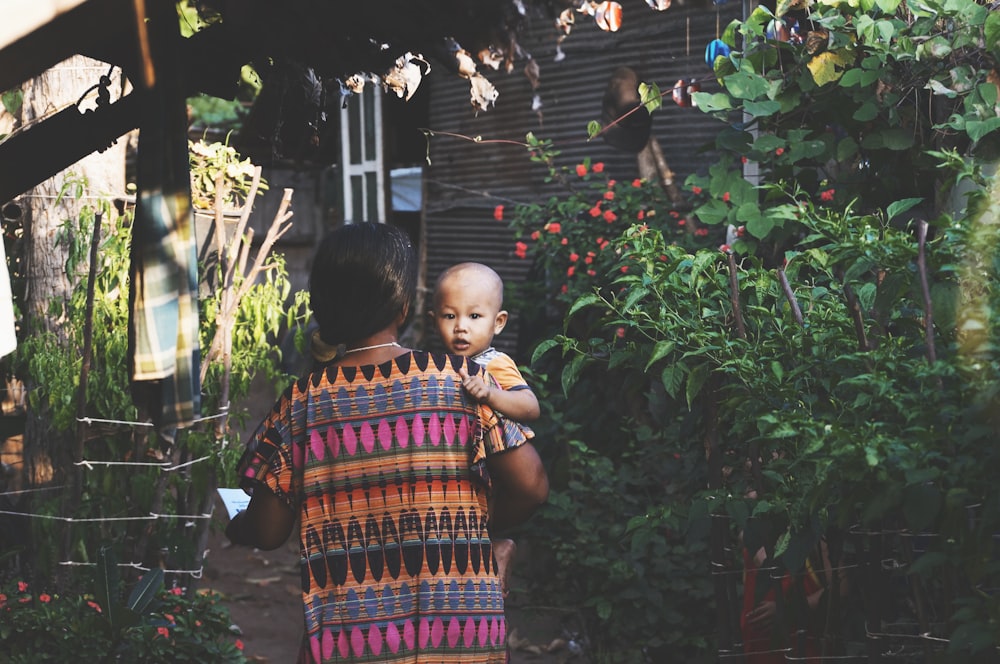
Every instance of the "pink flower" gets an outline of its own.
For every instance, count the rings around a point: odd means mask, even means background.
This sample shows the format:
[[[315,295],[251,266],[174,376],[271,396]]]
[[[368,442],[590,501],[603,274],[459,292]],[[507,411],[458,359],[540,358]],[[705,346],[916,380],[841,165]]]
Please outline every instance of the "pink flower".
[[[498,221],[502,221],[504,212],[504,205],[497,205],[494,210],[494,219]]]
[[[743,237],[746,233],[746,231],[745,226],[741,225],[737,229],[736,233],[737,237]]]
[[[562,239],[561,237],[560,243],[562,246],[566,246],[568,243],[568,238],[564,237]]]
[[[638,188],[642,186],[642,180],[637,178],[633,180],[632,185],[633,187]]]
[[[609,242],[608,241],[604,241],[599,245],[599,249],[603,250],[607,248],[609,246]]]
[[[659,257],[659,258],[662,262],[666,262],[668,259],[667,255],[663,254],[662,253]]]
[[[537,230],[531,233],[531,239],[537,241],[540,237],[540,231]]]
[[[610,191],[606,191],[603,195],[604,200],[614,200],[615,196],[615,195],[614,191],[608,190]]]
[[[241,651],[244,649],[244,643],[239,639],[237,639],[234,644],[237,649]]]
[[[645,211],[640,209],[637,213],[637,219],[642,221],[645,217]]]
[[[603,215],[603,217],[608,224],[612,223],[617,220],[617,215],[611,210],[606,210]]]
[[[594,173],[602,173],[604,169],[604,165],[603,162],[598,162],[594,164],[593,165],[592,169]]]
[[[696,195],[697,195],[701,194],[703,190],[701,187],[697,186],[692,186],[692,193]]]
[[[730,200],[730,192],[726,191],[728,192],[724,192],[722,196],[722,200],[725,202],[729,202]]]
[[[731,246],[727,244],[723,244],[719,246],[719,250],[724,253],[728,254],[731,250]]]
[[[183,594],[183,589],[179,587],[175,587],[169,590],[170,593],[176,596],[179,596]]]
[[[522,259],[526,258],[526,254],[528,246],[524,243],[519,241],[515,243],[515,256]]]
[[[567,275],[568,277],[572,277],[574,275],[575,271],[575,266],[570,266],[567,270]]]
[[[648,231],[648,225],[644,224],[642,224],[637,229],[640,234],[645,232]]]
[[[587,271],[587,275],[592,277],[595,276],[596,276],[596,272],[592,269],[588,269]]]
[[[91,600],[87,600],[87,605],[89,606],[97,612],[101,614],[102,610],[99,604]]]
[[[587,174],[588,170],[586,165],[581,163],[576,166],[576,173],[579,177],[583,177]]]
[[[684,226],[686,225],[686,219],[682,219],[684,218],[678,220],[678,225],[683,227]]]
[[[784,152],[784,148],[780,147],[775,150],[775,154],[778,156],[781,156]]]
[[[164,613],[164,618],[168,621],[172,623],[176,621],[173,615],[168,613]]]
[[[613,179],[609,179],[607,183],[607,185],[609,189],[615,186],[616,182],[617,181]]]
[[[605,241],[606,240],[602,237],[598,237],[596,240],[596,244],[599,245],[603,244]]]
[[[569,256],[569,260],[574,263],[578,261],[580,257],[578,253],[572,252]]]
[[[599,202],[593,206],[589,211],[590,215],[595,218],[600,216],[602,211],[601,212],[600,204]]]
[[[625,273],[626,273],[629,271],[629,267],[626,265],[624,265],[620,267],[620,272]]]
[[[45,603],[49,603],[52,599],[50,595],[46,593],[41,593],[38,598],[40,602]]]
[[[566,294],[568,291],[568,285],[564,284],[563,284],[560,289],[560,291],[562,294]]]
[[[825,202],[829,202],[833,200],[835,192],[835,189],[829,189],[820,193],[820,199]]]
[[[29,586],[28,587],[28,583],[23,581],[19,581],[17,585],[18,585],[18,591],[23,593],[27,591]]]
[[[699,228],[695,230],[695,235],[701,237],[707,236],[709,232],[707,228]]]
[[[748,163],[748,158],[745,156],[741,156],[741,163],[744,164]]]
[[[157,628],[157,634],[164,637],[165,638],[169,637],[170,633],[168,628],[164,626],[162,626]]]
[[[551,222],[544,227],[549,233],[553,234],[557,234],[561,232],[561,224],[558,222]]]
[[[617,328],[615,333],[618,338],[624,338],[625,336],[625,328],[621,326]]]
[[[591,254],[588,254],[588,256],[584,258],[584,262],[588,265],[592,264],[593,260],[593,255],[590,255],[594,252],[591,252]]]

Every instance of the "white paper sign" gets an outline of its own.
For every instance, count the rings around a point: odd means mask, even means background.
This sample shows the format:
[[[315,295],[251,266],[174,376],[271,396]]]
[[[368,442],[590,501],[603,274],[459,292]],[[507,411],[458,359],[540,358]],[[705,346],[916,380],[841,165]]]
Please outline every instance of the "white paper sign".
[[[232,519],[238,513],[246,509],[250,501],[250,497],[243,489],[237,488],[218,488],[217,490],[227,510],[229,518]]]

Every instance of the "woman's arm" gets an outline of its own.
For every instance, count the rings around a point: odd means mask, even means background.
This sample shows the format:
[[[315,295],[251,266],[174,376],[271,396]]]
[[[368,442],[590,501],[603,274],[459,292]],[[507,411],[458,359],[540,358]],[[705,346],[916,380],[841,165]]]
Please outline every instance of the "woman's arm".
[[[546,472],[535,448],[529,443],[525,443],[515,448],[488,456],[486,461],[493,486],[494,495],[491,504],[490,527],[493,534],[526,521],[548,498],[549,484]]]
[[[265,550],[274,550],[286,541],[291,533],[295,520],[295,516],[290,508],[273,493],[262,486],[257,486],[246,510],[239,513],[231,520],[226,529],[226,535],[234,545],[248,545]]]

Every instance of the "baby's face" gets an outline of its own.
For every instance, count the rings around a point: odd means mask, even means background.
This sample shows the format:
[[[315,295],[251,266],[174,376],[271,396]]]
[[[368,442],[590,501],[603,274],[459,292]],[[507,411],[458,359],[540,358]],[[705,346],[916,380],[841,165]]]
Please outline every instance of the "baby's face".
[[[470,357],[482,352],[491,346],[494,335],[502,330],[506,322],[507,313],[499,310],[499,296],[493,293],[493,289],[474,279],[464,278],[459,274],[444,280],[439,286],[433,312],[434,324],[449,353]]]

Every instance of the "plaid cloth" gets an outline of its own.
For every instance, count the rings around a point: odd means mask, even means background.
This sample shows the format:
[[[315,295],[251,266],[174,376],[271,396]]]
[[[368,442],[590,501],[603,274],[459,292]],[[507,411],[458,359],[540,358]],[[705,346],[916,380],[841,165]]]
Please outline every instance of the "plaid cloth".
[[[200,357],[197,291],[198,280],[196,247],[191,209],[186,104],[175,52],[179,34],[153,46],[156,79],[153,88],[135,92],[143,95],[137,158],[137,180],[138,192],[131,251],[130,330],[130,369],[133,397],[139,406],[145,408],[161,433],[172,439],[174,429],[189,426],[200,413]]]

